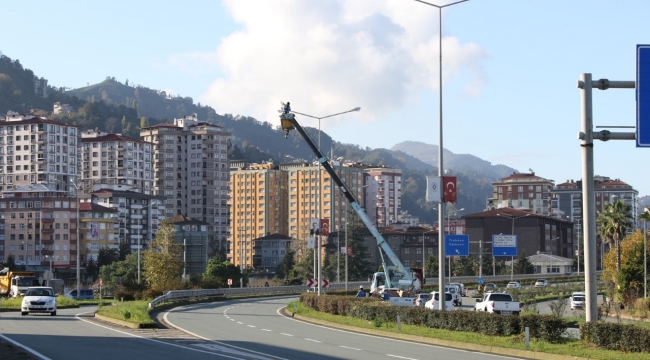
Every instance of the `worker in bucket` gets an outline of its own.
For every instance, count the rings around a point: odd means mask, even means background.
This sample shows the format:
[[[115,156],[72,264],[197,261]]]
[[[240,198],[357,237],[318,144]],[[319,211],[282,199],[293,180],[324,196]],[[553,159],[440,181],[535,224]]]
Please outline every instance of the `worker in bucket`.
[[[361,285],[357,294],[356,293],[356,297],[364,297],[365,299],[366,295],[366,292],[364,291],[364,287]]]

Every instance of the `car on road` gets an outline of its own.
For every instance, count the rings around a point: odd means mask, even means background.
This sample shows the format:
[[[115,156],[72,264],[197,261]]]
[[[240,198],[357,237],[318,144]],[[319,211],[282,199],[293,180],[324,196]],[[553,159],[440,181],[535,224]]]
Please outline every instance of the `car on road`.
[[[514,282],[509,282],[506,287],[506,288],[511,289],[519,289],[521,288],[521,284],[518,282],[516,282],[512,281]]]
[[[535,282],[534,287],[537,288],[544,288],[548,287],[548,281],[545,279],[539,279]]]
[[[94,299],[94,290],[92,289],[80,289],[80,293],[79,300],[92,299]],[[64,296],[68,298],[75,299],[77,299],[77,290],[75,289],[76,290],[71,290],[67,292]]]
[[[571,297],[571,305],[570,303],[571,310],[580,309],[584,309],[585,303],[585,298],[586,296],[584,292],[574,292]]]
[[[486,292],[491,292],[499,290],[497,284],[493,283],[486,283],[484,286],[483,291]]]
[[[52,316],[56,316],[57,306],[56,297],[58,296],[51,287],[29,287],[26,292],[21,303],[21,315],[25,316],[31,313],[48,313]]]
[[[429,295],[427,300],[425,304],[425,308],[433,310],[439,309],[439,301],[440,299],[439,292],[433,290]],[[445,294],[445,311],[451,311],[456,309],[453,304],[453,297],[451,293],[447,292]]]
[[[429,293],[421,293],[417,295],[415,305],[416,306],[424,307],[426,302],[428,299],[430,295]]]

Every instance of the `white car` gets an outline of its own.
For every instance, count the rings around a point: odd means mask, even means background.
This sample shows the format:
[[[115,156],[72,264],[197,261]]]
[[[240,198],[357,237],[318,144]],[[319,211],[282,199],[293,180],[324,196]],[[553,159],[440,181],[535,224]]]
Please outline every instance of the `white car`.
[[[439,310],[439,292],[434,291],[429,294],[428,299],[425,304],[425,308],[433,310]],[[456,309],[453,304],[452,298],[452,294],[446,291],[445,296],[445,310],[451,311]]]
[[[585,303],[585,298],[586,296],[584,292],[574,292],[571,297],[571,309],[574,310],[580,308],[580,309],[584,309]]]
[[[520,289],[521,287],[520,283],[518,282],[509,282],[506,287],[506,288],[511,289]]]
[[[548,281],[545,279],[538,279],[534,285],[535,288],[546,288],[548,285]]]
[[[22,300],[21,309],[21,315],[24,316],[30,313],[48,313],[52,316],[56,316],[57,306],[56,297],[58,296],[51,287],[29,287],[26,292]]]
[[[425,293],[421,293],[417,295],[415,302],[415,306],[418,306],[423,307],[428,299],[430,295],[431,294]]]

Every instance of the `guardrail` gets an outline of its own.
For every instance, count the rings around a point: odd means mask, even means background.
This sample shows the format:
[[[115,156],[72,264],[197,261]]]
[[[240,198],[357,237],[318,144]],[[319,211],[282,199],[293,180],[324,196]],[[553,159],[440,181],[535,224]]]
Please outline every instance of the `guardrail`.
[[[149,309],[154,309],[156,305],[166,302],[172,302],[207,299],[215,297],[237,297],[253,295],[288,295],[299,294],[306,291],[307,287],[303,285],[295,285],[293,286],[257,287],[233,288],[203,289],[197,290],[176,290],[170,291],[156,298],[149,303]],[[514,276],[513,280],[523,280],[541,278],[551,279],[564,277],[566,274],[520,274]],[[511,275],[499,275],[495,276],[483,276],[485,282],[506,281],[511,279]],[[462,277],[452,277],[451,282],[455,283],[472,282],[477,282],[478,276],[464,276]],[[348,282],[348,290],[355,290],[360,286],[369,287],[369,281],[355,281],[353,282]],[[341,290],[345,289],[345,283],[331,283],[326,290]],[[426,285],[437,284],[439,278],[428,278],[424,281]]]

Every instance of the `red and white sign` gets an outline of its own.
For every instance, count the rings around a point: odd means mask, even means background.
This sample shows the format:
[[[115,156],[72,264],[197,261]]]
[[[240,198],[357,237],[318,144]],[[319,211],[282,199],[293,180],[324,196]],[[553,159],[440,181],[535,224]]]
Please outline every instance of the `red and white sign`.
[[[315,287],[317,282],[317,280],[315,279],[307,279],[307,283],[306,286],[309,287]],[[321,282],[322,288],[324,288],[328,287],[329,283],[328,280],[324,279]]]
[[[232,279],[228,279],[227,282],[227,283],[230,287],[232,284]]]
[[[352,256],[352,247],[348,247],[347,250],[347,256]]]
[[[103,284],[102,278],[100,278],[99,281],[99,285],[102,286]]]
[[[457,201],[457,195],[456,176],[443,176],[443,202],[447,202],[456,203]]]
[[[330,232],[330,228],[329,219],[320,219],[320,227],[321,229],[320,234],[326,236],[328,236]]]

